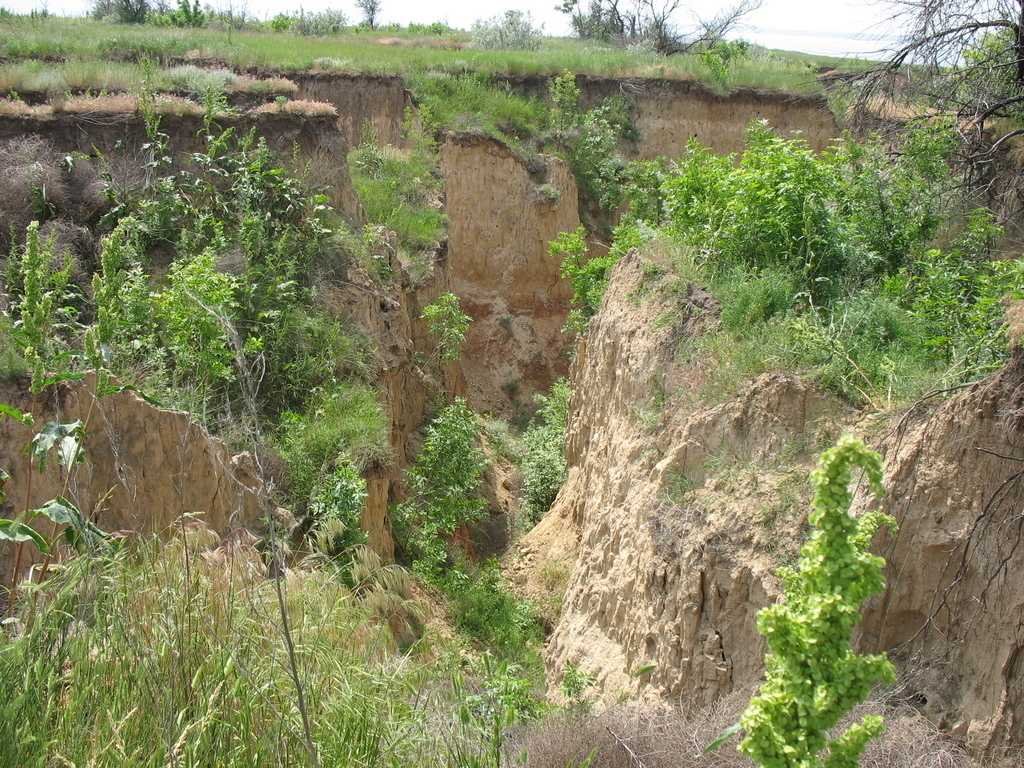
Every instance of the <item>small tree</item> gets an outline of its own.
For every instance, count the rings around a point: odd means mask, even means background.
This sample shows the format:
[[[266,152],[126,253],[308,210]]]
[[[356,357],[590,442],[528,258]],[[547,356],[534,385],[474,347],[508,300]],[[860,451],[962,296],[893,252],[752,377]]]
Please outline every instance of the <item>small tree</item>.
[[[462,310],[458,297],[449,292],[440,296],[436,302],[423,308],[422,318],[426,320],[430,333],[437,338],[436,355],[443,361],[457,361],[461,356],[462,349],[472,318]]]
[[[113,6],[115,18],[119,23],[134,24],[144,24],[149,11],[149,4],[147,0],[114,0]]]
[[[377,28],[378,20],[382,5],[380,0],[356,0],[356,6],[363,14],[365,23],[371,30]]]
[[[503,17],[496,17],[486,20],[479,20],[472,25],[472,47],[493,50],[535,50],[539,48],[543,29],[533,27],[531,14],[516,10],[508,10]]]
[[[628,7],[620,0],[589,0],[584,9],[583,0],[567,0],[555,9],[569,15],[574,33],[581,39],[593,39],[625,45],[643,45],[662,55],[681,53],[697,53],[723,42],[727,33],[736,27],[743,17],[760,7],[761,0],[740,0],[736,5],[724,8],[711,18],[697,19],[692,29],[688,31],[681,30],[674,19],[684,4],[679,0],[632,0]]]
[[[865,699],[874,680],[893,681],[893,667],[884,655],[855,655],[850,646],[850,632],[860,619],[859,606],[866,597],[883,591],[883,559],[866,551],[878,526],[896,527],[895,519],[876,510],[854,519],[847,512],[853,497],[849,488],[852,466],[862,467],[877,498],[883,494],[881,457],[848,435],[824,453],[812,477],[817,487],[809,520],[817,529],[804,547],[797,569],[781,568],[786,601],[763,609],[758,616],[758,629],[766,638],[770,652],[766,658],[766,680],[739,721],[746,734],[739,749],[765,768],[855,768],[867,741],[883,731],[882,718],[868,715],[834,740],[827,740],[828,732],[853,705]],[[827,746],[830,754],[822,761],[818,753]]]

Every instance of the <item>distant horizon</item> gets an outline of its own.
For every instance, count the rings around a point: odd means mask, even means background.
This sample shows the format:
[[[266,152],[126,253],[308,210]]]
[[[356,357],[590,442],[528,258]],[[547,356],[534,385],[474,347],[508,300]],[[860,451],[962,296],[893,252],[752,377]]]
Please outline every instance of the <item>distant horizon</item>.
[[[841,3],[834,0],[766,0],[761,8],[749,14],[733,31],[730,37],[744,39],[766,48],[830,57],[876,58],[899,42],[882,3]],[[493,5],[481,14],[482,5],[471,0],[453,0],[443,4],[425,4],[416,0],[382,0],[381,25],[443,22],[455,29],[470,30],[474,22],[504,15],[506,5]],[[216,0],[208,4],[219,10],[232,8],[264,22],[280,13],[296,13],[300,8],[313,13],[329,9],[342,10],[353,24],[361,18],[353,0],[309,0],[300,4],[283,4],[273,0]],[[554,9],[555,0],[507,0],[509,9],[517,9],[530,14],[535,25],[543,26],[545,36],[572,37],[568,17]],[[0,0],[0,7],[21,15],[42,9],[59,16],[86,16],[93,4],[87,0]],[[696,0],[686,11],[677,14],[674,19],[682,31],[690,27],[694,18],[712,16],[723,7],[713,0]]]

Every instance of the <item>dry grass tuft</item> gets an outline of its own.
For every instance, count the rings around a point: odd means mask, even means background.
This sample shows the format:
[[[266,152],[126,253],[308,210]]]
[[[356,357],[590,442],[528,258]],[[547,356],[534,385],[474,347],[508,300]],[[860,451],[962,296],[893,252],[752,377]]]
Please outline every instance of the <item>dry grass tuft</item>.
[[[256,78],[248,75],[238,75],[229,89],[233,91],[251,93],[298,93],[298,87],[293,81],[282,77],[263,79]]]
[[[1012,349],[1020,349],[1022,339],[1024,339],[1024,300],[1009,302],[1005,315],[1009,340]]]
[[[0,198],[0,241],[6,254],[10,244],[7,238],[12,229],[20,232],[34,219],[42,219],[41,212],[58,210],[66,204],[68,194],[60,168],[61,157],[46,141],[36,136],[26,136],[0,144],[0,186],[5,192]]]
[[[118,113],[133,113],[138,111],[138,97],[124,92],[100,96],[81,95],[72,97],[62,101],[53,101],[54,111],[80,114],[95,113],[113,114]]]
[[[185,115],[200,115],[204,114],[204,108],[198,104],[188,99],[176,96],[163,94],[154,98],[154,108],[156,112],[162,114]]]
[[[34,107],[20,100],[4,98],[0,100],[0,115],[40,116],[44,114],[50,114],[50,108]]]
[[[527,750],[527,768],[564,768],[571,761],[578,766],[596,748],[590,768],[737,768],[752,768],[754,763],[735,749],[739,739],[735,737],[709,754],[701,756],[700,752],[721,732],[736,721],[749,700],[749,694],[737,693],[714,705],[691,710],[635,704],[616,707],[599,715],[581,718],[561,716],[540,723],[519,734],[511,746],[512,751]],[[850,717],[860,720],[867,713],[885,717],[886,729],[882,736],[870,743],[860,762],[861,768],[972,768],[976,766],[960,746],[952,742],[915,710],[906,706],[892,706],[879,702],[872,702],[856,708]]]
[[[258,115],[274,113],[282,113],[311,116],[337,116],[337,111],[334,106],[328,103],[303,100],[291,100],[283,103],[267,103],[253,109],[250,114]]]

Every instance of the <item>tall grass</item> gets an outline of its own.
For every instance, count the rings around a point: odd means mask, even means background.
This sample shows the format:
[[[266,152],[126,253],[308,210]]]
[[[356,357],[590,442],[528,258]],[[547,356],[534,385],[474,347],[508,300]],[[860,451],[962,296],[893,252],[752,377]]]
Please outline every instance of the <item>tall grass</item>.
[[[445,235],[448,221],[440,203],[442,183],[437,163],[436,151],[423,136],[410,142],[407,148],[401,149],[388,145],[380,146],[374,137],[368,135],[365,141],[349,155],[351,177],[369,222],[383,225],[395,231],[404,250],[410,254],[435,248]]]
[[[30,768],[48,766],[302,766],[310,763],[277,610],[275,590],[259,552],[242,541],[213,548],[215,537],[200,524],[187,524],[164,546],[152,542],[127,549],[109,563],[77,558],[43,586],[24,592],[14,635],[0,639],[0,764]],[[408,608],[401,569],[386,567],[364,550],[351,567],[340,569],[326,562],[288,571],[284,581],[286,604],[313,739],[322,765],[442,765],[456,741],[462,750],[482,751],[451,718],[453,703],[444,666],[418,647],[400,654],[390,627],[400,623]]]
[[[216,60],[237,68],[270,68],[282,70],[313,69],[319,60],[336,71],[409,74],[420,72],[481,72],[517,75],[560,75],[566,70],[600,76],[715,80],[696,56],[662,57],[654,54],[569,39],[545,38],[537,51],[490,51],[467,48],[452,50],[438,38],[401,32],[406,44],[382,45],[377,42],[380,33],[348,31],[322,38],[307,38],[285,32],[200,29],[121,25],[85,19],[11,17],[7,22],[13,30],[0,43],[0,56],[12,59],[70,57],[140,61],[143,57],[163,64],[181,59]],[[729,86],[752,86],[804,90],[817,88],[806,64],[763,51],[735,68],[729,79]]]

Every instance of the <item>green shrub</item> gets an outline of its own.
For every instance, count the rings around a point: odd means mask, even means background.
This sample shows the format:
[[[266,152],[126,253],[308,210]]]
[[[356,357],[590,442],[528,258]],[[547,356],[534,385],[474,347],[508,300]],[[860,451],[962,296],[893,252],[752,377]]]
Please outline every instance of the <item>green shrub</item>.
[[[232,348],[232,325],[237,315],[235,296],[238,281],[232,276],[216,271],[217,250],[207,249],[189,259],[181,259],[172,266],[169,285],[156,299],[160,338],[170,354],[173,362],[174,383],[182,389],[194,387],[199,400],[192,406],[202,408],[206,400],[219,388],[232,385],[236,379],[236,350]]]
[[[24,245],[20,248],[14,246],[8,259],[7,289],[12,305],[12,315],[15,319],[14,334],[26,363],[32,374],[32,392],[40,392],[47,373],[57,372],[53,368],[58,359],[74,341],[77,329],[74,321],[78,311],[71,305],[71,290],[68,286],[72,263],[70,254],[64,253],[61,259],[55,252],[56,232],[44,239],[40,233],[39,222],[33,221],[27,227]]]
[[[566,466],[564,447],[570,389],[567,379],[560,379],[551,388],[547,396],[538,394],[533,397],[540,407],[532,422],[523,435],[526,452],[522,464],[523,478],[521,500],[529,521],[535,524],[553,503],[565,480]]]
[[[980,209],[971,212],[965,230],[945,249],[926,251],[908,273],[890,281],[887,288],[894,300],[907,309],[921,324],[924,352],[930,357],[958,371],[962,381],[979,377],[999,367],[1008,355],[1008,345],[1003,324],[1003,297],[1020,298],[1024,276],[1024,260],[993,261],[991,257],[993,244],[1002,233],[1002,229],[994,225],[988,212]]]
[[[498,652],[507,659],[522,660],[529,654],[531,646],[543,641],[543,626],[533,605],[517,597],[503,582],[501,571],[497,561],[489,560],[466,568],[466,578],[451,587],[451,617],[455,626],[483,646]]]
[[[594,205],[603,217],[612,218],[623,200],[623,184],[625,180],[625,164],[620,157],[619,146],[622,140],[634,142],[640,137],[630,115],[636,105],[622,97],[608,98],[596,107],[585,112],[579,106],[580,92],[572,73],[568,72],[555,78],[551,86],[553,138],[566,154],[582,197]]]
[[[488,50],[537,50],[540,46],[542,29],[533,27],[531,14],[516,10],[506,10],[504,17],[496,17],[486,20],[477,20],[472,26],[472,47]]]
[[[758,612],[758,628],[767,640],[766,680],[739,721],[746,733],[739,749],[765,768],[854,768],[868,740],[882,732],[882,718],[867,715],[838,738],[828,741],[828,732],[852,706],[865,700],[875,679],[894,682],[893,666],[884,655],[855,655],[849,642],[852,629],[860,619],[859,606],[866,597],[883,591],[883,559],[866,551],[879,525],[895,530],[895,519],[880,512],[869,512],[856,519],[849,515],[851,470],[854,466],[864,469],[870,488],[878,498],[883,494],[881,457],[849,436],[821,455],[818,469],[812,474],[816,488],[810,522],[815,529],[795,569],[780,569],[786,600]],[[830,754],[823,761],[818,754],[827,746]]]
[[[284,413],[275,442],[287,467],[288,483],[286,490],[289,498],[303,512],[307,511],[317,488],[324,486],[330,476],[350,461],[360,470],[375,462],[384,460],[389,454],[387,422],[375,391],[366,385],[348,382],[335,384],[312,399],[304,414]]]
[[[347,17],[342,11],[328,9],[318,13],[308,13],[300,9],[289,29],[304,37],[323,37],[339,33],[348,23]]]
[[[424,307],[422,317],[427,322],[429,331],[437,340],[436,348],[439,359],[443,361],[454,361],[460,358],[471,320],[470,316],[462,311],[458,297],[449,292],[441,295],[434,303]]]
[[[423,445],[414,465],[406,475],[411,495],[397,509],[397,522],[405,528],[407,556],[415,569],[429,579],[438,583],[445,581],[442,566],[451,560],[447,541],[461,526],[478,521],[484,513],[485,503],[477,495],[487,463],[483,453],[478,444],[481,430],[476,418],[462,397],[438,413],[427,429]],[[459,579],[456,572],[447,577]]]
[[[572,232],[563,232],[549,244],[549,252],[553,257],[562,256],[561,274],[570,280],[573,290],[573,302],[578,306],[571,311],[566,326],[567,332],[582,333],[586,328],[586,321],[599,310],[609,271],[617,259],[617,253],[611,252],[603,256],[588,258],[589,247],[585,228],[581,226]]]
[[[336,460],[334,470],[314,486],[308,509],[312,523],[311,532],[321,552],[330,556],[336,556],[351,552],[354,547],[367,544],[367,534],[361,529],[361,516],[366,495],[366,483],[351,460],[343,457]]]

